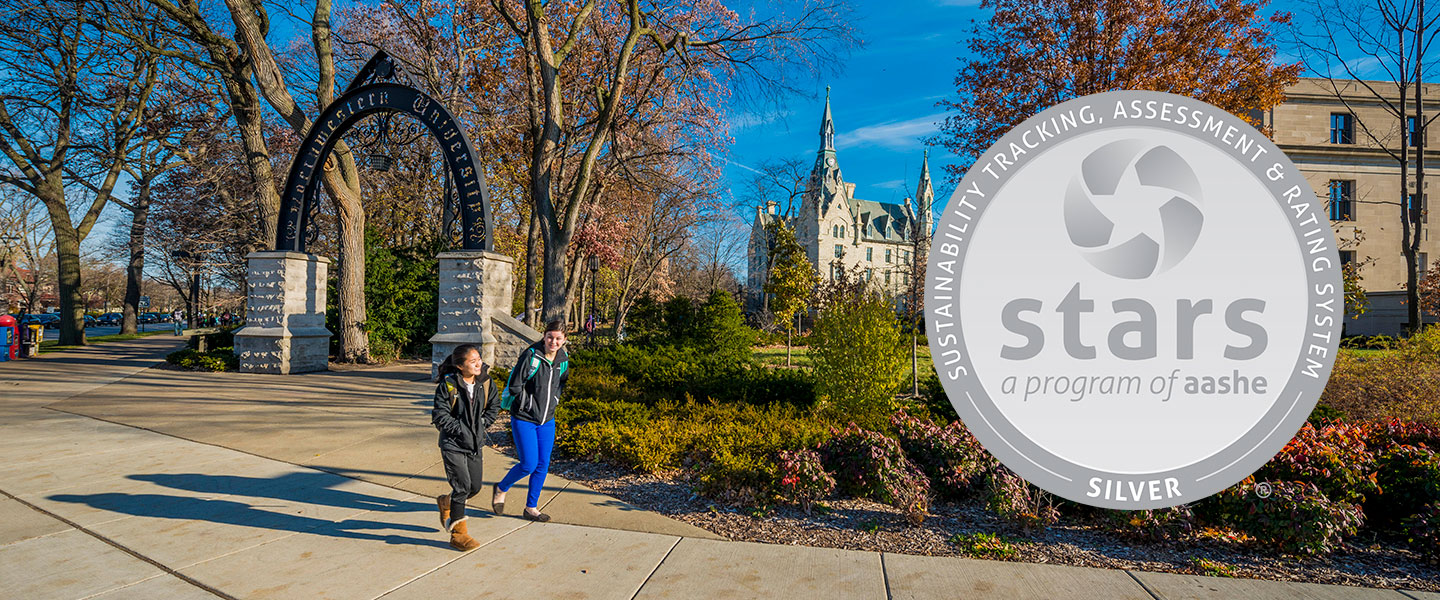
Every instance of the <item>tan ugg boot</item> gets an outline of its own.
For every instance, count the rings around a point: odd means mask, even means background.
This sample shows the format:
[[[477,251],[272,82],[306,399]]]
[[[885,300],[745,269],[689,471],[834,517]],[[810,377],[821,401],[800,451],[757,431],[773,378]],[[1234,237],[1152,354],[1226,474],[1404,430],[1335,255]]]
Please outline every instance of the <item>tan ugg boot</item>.
[[[451,525],[451,535],[450,546],[456,550],[465,551],[474,550],[480,546],[479,542],[472,537],[468,535],[467,521],[462,520]]]
[[[436,497],[440,516],[441,528],[444,529],[448,528],[451,509],[451,503],[449,494],[443,494]]]

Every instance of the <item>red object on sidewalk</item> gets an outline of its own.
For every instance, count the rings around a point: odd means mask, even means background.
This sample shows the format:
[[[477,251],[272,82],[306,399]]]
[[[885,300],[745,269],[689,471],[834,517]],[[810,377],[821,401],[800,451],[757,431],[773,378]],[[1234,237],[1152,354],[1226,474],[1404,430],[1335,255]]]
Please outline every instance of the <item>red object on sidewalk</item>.
[[[0,337],[5,341],[8,347],[6,352],[8,360],[17,360],[20,343],[20,330],[17,322],[15,318],[9,315],[0,315],[0,330],[9,329],[9,333],[0,333]]]

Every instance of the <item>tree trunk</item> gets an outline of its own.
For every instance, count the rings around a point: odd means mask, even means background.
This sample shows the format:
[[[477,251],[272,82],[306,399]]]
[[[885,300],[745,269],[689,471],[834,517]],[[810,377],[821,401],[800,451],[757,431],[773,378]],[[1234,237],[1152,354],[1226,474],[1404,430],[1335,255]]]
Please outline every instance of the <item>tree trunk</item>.
[[[786,367],[788,368],[792,366],[792,358],[791,353],[793,328],[787,325],[786,362]]]
[[[277,240],[280,199],[263,129],[263,116],[259,97],[247,78],[243,84],[231,82],[231,74],[224,74],[227,97],[238,128],[245,153],[246,164],[253,186],[259,193],[259,241],[263,249],[274,249]]]
[[[1415,332],[1423,329],[1423,316],[1420,309],[1419,279],[1423,274],[1417,261],[1422,232],[1423,212],[1422,207],[1426,206],[1424,180],[1425,123],[1423,105],[1423,57],[1426,35],[1424,16],[1424,0],[1417,0],[1417,30],[1415,38],[1415,115],[1416,128],[1414,141],[1416,150],[1415,167],[1415,201],[1413,207],[1407,205],[1404,210],[1409,213],[1410,237],[1407,252],[1407,261],[1410,265],[1407,276],[1407,293],[1408,317]],[[1402,118],[1401,126],[1407,128]]]
[[[540,328],[539,320],[541,309],[541,302],[539,296],[539,272],[544,259],[538,216],[532,207],[528,230],[526,249],[526,265],[524,297],[524,315],[526,324],[536,329]]]
[[[76,231],[71,227],[55,224],[54,230],[58,269],[58,292],[60,321],[59,344],[64,345],[83,345],[85,341],[83,314],[83,301],[81,294],[80,240]]]
[[[120,334],[133,334],[137,333],[138,305],[142,293],[144,258],[144,239],[147,226],[150,189],[150,181],[141,181],[139,194],[135,201],[128,245],[129,257],[126,272],[127,277],[125,294],[123,304],[123,315]]]
[[[335,203],[339,228],[340,254],[337,281],[337,304],[339,311],[339,354],[337,358],[340,362],[370,362],[368,333],[366,329],[367,311],[365,295],[365,248],[364,243],[365,214],[359,198],[328,184],[333,179],[337,185],[344,185],[337,173],[327,173],[325,177],[327,181],[326,189]]]
[[[912,326],[912,396],[919,397],[918,386],[918,332]]]

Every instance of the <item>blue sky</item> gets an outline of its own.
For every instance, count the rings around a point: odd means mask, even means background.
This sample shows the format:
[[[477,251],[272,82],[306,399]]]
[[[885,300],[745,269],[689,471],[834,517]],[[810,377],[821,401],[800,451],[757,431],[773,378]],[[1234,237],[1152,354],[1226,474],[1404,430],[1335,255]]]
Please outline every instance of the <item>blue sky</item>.
[[[798,157],[810,165],[819,146],[819,130],[827,84],[831,87],[831,104],[839,165],[846,181],[857,184],[857,198],[896,203],[914,195],[924,148],[921,139],[934,134],[945,114],[935,103],[954,94],[953,82],[972,21],[982,15],[977,3],[954,0],[899,0],[888,2],[866,0],[852,5],[857,19],[854,23],[865,45],[842,60],[842,72],[813,83],[812,97],[790,97],[772,113],[738,112],[731,117],[734,142],[725,175],[738,197],[733,200],[743,203],[743,193],[754,174],[748,170],[771,158]],[[931,152],[932,175],[937,177],[949,158],[944,152]]]

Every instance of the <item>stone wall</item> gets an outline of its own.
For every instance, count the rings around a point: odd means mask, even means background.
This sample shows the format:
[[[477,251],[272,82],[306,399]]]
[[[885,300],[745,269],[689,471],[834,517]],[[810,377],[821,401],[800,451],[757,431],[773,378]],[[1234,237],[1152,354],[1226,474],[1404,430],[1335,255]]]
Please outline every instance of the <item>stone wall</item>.
[[[247,256],[247,294],[246,326],[235,333],[235,350],[242,372],[285,374],[328,370],[329,341],[332,334],[325,328],[326,287],[329,259],[320,256],[290,252],[255,252]]]

